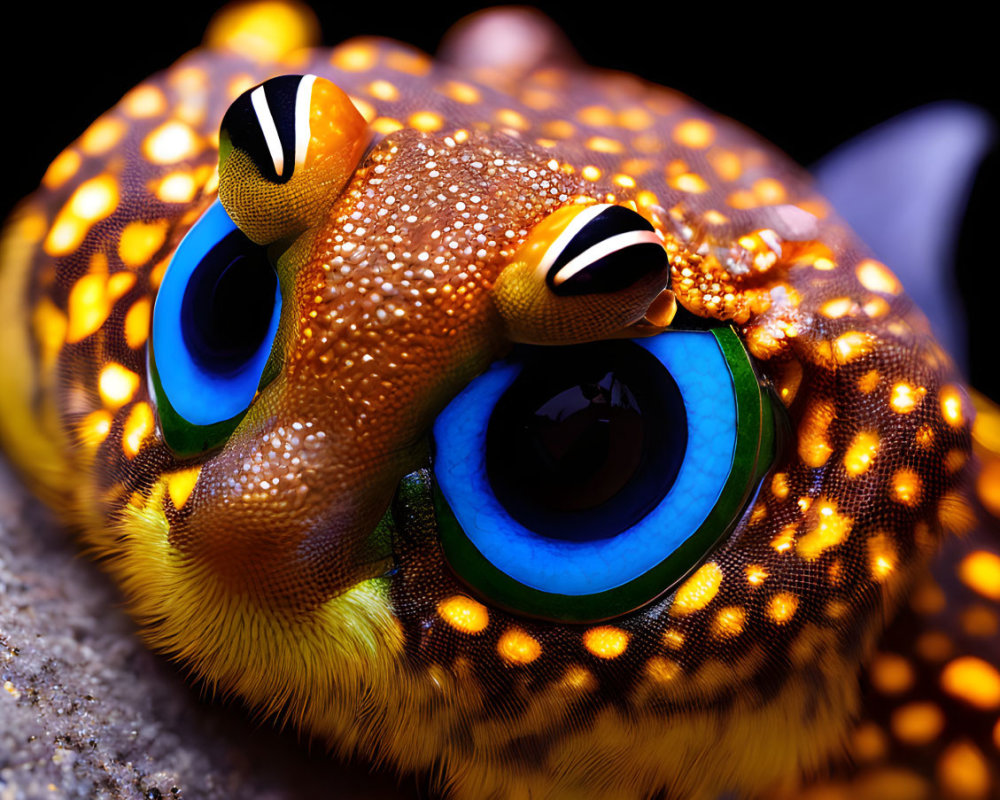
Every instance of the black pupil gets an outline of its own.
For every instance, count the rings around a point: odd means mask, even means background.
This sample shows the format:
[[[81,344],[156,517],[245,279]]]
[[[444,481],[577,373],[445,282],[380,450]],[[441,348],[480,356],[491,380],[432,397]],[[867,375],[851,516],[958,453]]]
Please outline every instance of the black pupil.
[[[643,518],[660,502],[674,482],[683,460],[687,442],[687,419],[680,391],[670,373],[651,353],[631,342],[603,342],[561,349],[525,348],[525,368],[496,404],[490,419],[486,443],[487,473],[495,495],[511,516],[536,534],[583,542],[615,536]]]
[[[266,337],[274,308],[277,277],[264,248],[253,243],[241,231],[233,231],[220,241],[202,259],[190,277],[183,299],[181,314],[182,331],[185,343],[195,362],[202,368],[218,374],[232,373],[240,369],[257,351]]]

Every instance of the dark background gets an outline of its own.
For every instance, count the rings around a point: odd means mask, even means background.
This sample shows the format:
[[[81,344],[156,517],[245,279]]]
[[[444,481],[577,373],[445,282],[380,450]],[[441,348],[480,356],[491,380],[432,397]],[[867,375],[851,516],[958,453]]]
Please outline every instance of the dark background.
[[[809,165],[838,144],[897,113],[934,100],[961,99],[986,108],[1000,119],[997,54],[1000,47],[980,14],[956,4],[936,4],[938,12],[919,14],[911,7],[893,14],[876,6],[812,3],[786,9],[749,2],[737,8],[703,2],[646,6],[620,2],[595,4],[593,12],[582,12],[580,3],[540,6],[566,30],[585,60],[592,64],[630,71],[680,90],[763,134],[801,163]],[[5,41],[0,57],[4,70],[4,185],[0,193],[0,214],[37,185],[50,159],[142,78],[171,64],[181,53],[198,45],[215,3],[136,3],[123,7],[87,3],[65,9],[36,1],[5,20]],[[994,154],[981,173],[961,235],[956,264],[971,323],[972,382],[1000,400],[994,325],[997,288],[998,160]],[[407,41],[431,53],[447,26],[478,6],[418,0],[407,4],[325,2],[319,13],[326,45],[357,34],[379,34]]]

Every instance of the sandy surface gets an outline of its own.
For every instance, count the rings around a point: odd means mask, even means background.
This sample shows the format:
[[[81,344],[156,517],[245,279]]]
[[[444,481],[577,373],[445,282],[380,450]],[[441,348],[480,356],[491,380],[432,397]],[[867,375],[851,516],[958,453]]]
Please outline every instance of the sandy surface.
[[[241,706],[207,702],[176,667],[146,650],[121,607],[120,595],[95,565],[79,555],[70,535],[22,488],[6,463],[0,460],[0,800],[32,800],[36,798],[144,798],[289,800],[296,798],[408,798],[420,795],[412,785],[385,774],[371,775],[363,765],[336,764],[319,749],[253,721]]]

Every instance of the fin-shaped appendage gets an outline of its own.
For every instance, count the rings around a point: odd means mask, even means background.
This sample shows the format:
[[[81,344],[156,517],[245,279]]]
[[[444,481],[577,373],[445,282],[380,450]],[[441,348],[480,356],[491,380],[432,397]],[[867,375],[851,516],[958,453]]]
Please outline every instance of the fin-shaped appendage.
[[[964,369],[966,354],[964,314],[953,273],[954,251],[966,205],[978,167],[996,139],[996,124],[986,112],[960,102],[941,102],[909,111],[851,140],[821,160],[813,169],[823,193],[881,259],[889,264],[902,281],[908,292],[926,313],[939,340]]]

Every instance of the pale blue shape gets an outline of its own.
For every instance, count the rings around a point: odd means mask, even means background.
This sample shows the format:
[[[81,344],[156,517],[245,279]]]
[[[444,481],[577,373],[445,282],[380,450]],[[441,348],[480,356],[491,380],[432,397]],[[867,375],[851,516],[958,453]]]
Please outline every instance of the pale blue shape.
[[[204,371],[192,358],[185,344],[181,327],[181,312],[184,294],[191,276],[201,260],[214,246],[237,227],[217,199],[204,213],[181,241],[168,266],[155,301],[153,316],[152,337],[156,365],[163,390],[175,411],[187,421],[195,425],[209,425],[229,419],[245,411],[253,400],[270,353],[279,322],[282,302],[280,284],[276,284],[274,306],[267,334],[259,348],[247,362],[234,373],[222,375]]]
[[[643,575],[670,555],[699,528],[715,505],[731,470],[736,443],[737,421],[736,399],[730,370],[715,337],[709,332],[669,332],[635,342],[657,357],[669,371],[680,389],[688,420],[688,442],[685,457],[674,484],[655,510],[638,523],[610,539],[582,542],[559,540],[537,535],[510,517],[493,493],[486,471],[485,444],[489,418],[496,403],[520,372],[520,365],[500,361],[466,387],[438,417],[434,426],[436,449],[434,468],[439,487],[468,538],[494,566],[518,582],[540,591],[573,596],[587,595],[615,588]]]

